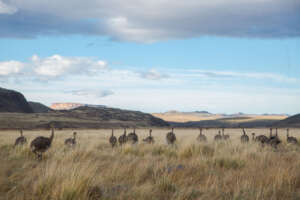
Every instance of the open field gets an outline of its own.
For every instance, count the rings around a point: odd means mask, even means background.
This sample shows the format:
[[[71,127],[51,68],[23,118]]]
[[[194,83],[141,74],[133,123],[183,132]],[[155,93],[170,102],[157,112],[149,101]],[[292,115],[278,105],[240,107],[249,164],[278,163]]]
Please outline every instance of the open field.
[[[153,116],[160,118],[166,121],[175,122],[191,122],[196,121],[213,120],[217,120],[226,119],[224,115],[218,114],[207,114],[187,113],[183,113],[180,112],[176,113],[152,113]],[[289,116],[283,115],[244,115],[241,117],[236,117],[230,121],[233,123],[242,122],[246,122],[262,120],[282,120],[288,117]]]
[[[29,143],[23,147],[13,148],[14,139],[20,135],[15,131],[0,131],[0,199],[18,200],[25,199],[37,200],[106,199],[128,199],[163,200],[170,199],[174,200],[211,199],[269,199],[300,199],[300,146],[287,144],[285,130],[279,129],[279,135],[283,142],[279,145],[277,150],[267,146],[263,148],[257,144],[251,142],[245,145],[241,144],[239,139],[241,134],[241,129],[226,129],[225,133],[231,136],[230,142],[213,142],[213,137],[217,132],[216,128],[202,131],[208,138],[208,142],[204,144],[196,141],[198,130],[194,129],[174,129],[178,140],[176,146],[166,146],[165,135],[169,129],[153,129],[153,135],[156,141],[154,145],[143,144],[140,140],[148,135],[148,129],[136,129],[140,141],[138,145],[128,145],[112,149],[108,143],[111,130],[106,129],[99,130],[78,130],[78,145],[72,149],[64,146],[64,139],[72,136],[72,130],[56,131],[52,146],[46,153],[42,161],[38,161],[29,148]],[[50,136],[50,131],[23,131],[29,142],[38,135]],[[249,136],[253,132],[268,135],[268,129],[252,129],[246,130]],[[300,129],[290,129],[290,135],[300,137]],[[120,136],[124,130],[115,130],[115,135]]]

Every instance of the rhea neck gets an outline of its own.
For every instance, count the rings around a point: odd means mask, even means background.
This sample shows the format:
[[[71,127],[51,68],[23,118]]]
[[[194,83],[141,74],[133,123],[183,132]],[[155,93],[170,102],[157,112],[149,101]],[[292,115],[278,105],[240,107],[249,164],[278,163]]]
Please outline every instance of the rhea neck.
[[[74,132],[73,134],[73,138],[75,141],[76,138],[76,134],[78,133]]]
[[[124,134],[126,137],[126,127],[124,130]]]
[[[20,136],[23,137],[23,130],[21,128],[20,132]]]
[[[287,139],[289,136],[289,129],[287,129]]]
[[[52,127],[51,134],[51,135],[49,139],[52,141],[54,137],[54,129]]]
[[[114,130],[112,128],[111,136],[114,136]]]
[[[246,135],[245,129],[243,129],[243,135]]]
[[[272,128],[270,128],[270,137],[272,137]]]
[[[150,129],[149,134],[151,137],[152,135],[152,129]]]

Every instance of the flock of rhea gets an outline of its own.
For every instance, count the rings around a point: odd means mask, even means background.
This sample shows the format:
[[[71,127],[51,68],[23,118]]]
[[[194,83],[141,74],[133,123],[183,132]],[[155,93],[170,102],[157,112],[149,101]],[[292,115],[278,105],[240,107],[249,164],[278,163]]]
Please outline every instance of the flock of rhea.
[[[36,154],[39,159],[42,159],[42,154],[48,150],[51,146],[54,136],[54,130],[52,127],[50,137],[38,136],[31,142],[30,147],[33,153]],[[125,127],[124,133],[117,138],[114,134],[114,130],[112,129],[111,135],[109,139],[109,143],[110,143],[112,147],[116,147],[119,142],[120,147],[121,146],[127,143],[134,144],[138,143],[138,136],[134,127],[133,132],[132,132],[127,135],[126,129]],[[277,145],[281,143],[281,141],[278,136],[278,128],[275,129],[275,135],[273,135],[273,130],[274,129],[270,128],[269,137],[262,135],[255,136],[255,133],[252,133],[252,141],[260,143],[262,146],[267,145],[277,148]],[[219,133],[214,136],[214,141],[226,141],[230,139],[230,136],[225,134],[225,129],[223,128],[217,132]],[[176,136],[174,132],[174,127],[172,130],[166,134],[166,140],[168,144],[173,145],[176,141]],[[23,134],[23,130],[20,130],[20,136],[15,141],[15,146],[27,144],[27,139]],[[76,145],[76,137],[77,133],[75,131],[72,138],[65,139],[65,145],[72,147]],[[289,129],[286,129],[287,143],[298,144],[298,141],[295,137],[289,136]],[[152,128],[149,131],[149,136],[143,139],[143,142],[150,144],[153,144],[155,141],[152,135]],[[200,133],[196,139],[200,142],[207,142],[207,137],[203,133],[203,129],[199,127]],[[245,129],[242,129],[243,133],[240,138],[241,143],[249,143],[249,137],[246,133]]]

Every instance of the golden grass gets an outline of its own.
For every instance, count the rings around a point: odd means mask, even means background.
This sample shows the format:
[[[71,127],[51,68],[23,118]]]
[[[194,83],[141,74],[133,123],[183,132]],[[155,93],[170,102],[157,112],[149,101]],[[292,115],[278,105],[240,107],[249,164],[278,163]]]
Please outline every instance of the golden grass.
[[[74,148],[66,148],[63,143],[64,139],[72,135],[72,130],[57,131],[51,148],[46,152],[42,161],[38,161],[30,151],[29,144],[23,147],[13,148],[14,139],[19,135],[16,131],[5,131],[0,133],[0,199],[19,200],[44,200],[103,199],[107,200],[111,199],[146,200],[154,199],[163,200],[170,199],[174,200],[213,199],[300,199],[300,146],[286,145],[284,132],[280,131],[280,136],[283,142],[276,151],[269,147],[261,148],[258,144],[251,143],[244,145],[240,144],[239,139],[241,131],[236,129],[225,130],[231,137],[230,142],[213,143],[213,138],[217,131],[211,129],[205,132],[209,142],[205,144],[199,144],[195,139],[198,134],[198,130],[192,129],[174,129],[178,139],[177,144],[172,147],[166,145],[165,138],[166,129],[153,129],[153,135],[156,141],[154,145],[145,144],[141,142],[137,145],[127,145],[112,149],[108,143],[108,138],[111,130],[78,130],[78,145]],[[29,141],[39,135],[49,135],[49,131],[23,131]],[[138,128],[137,132],[140,140],[148,135],[148,130]],[[269,133],[266,129],[254,129],[250,131],[258,134]],[[294,129],[289,132],[295,136],[300,135],[300,130]],[[119,136],[123,130],[116,130],[115,134]]]
[[[210,115],[182,113],[152,113],[153,116],[160,118],[166,121],[177,122],[185,122],[194,121],[213,120],[222,119],[225,117],[222,115]],[[261,120],[282,120],[288,117],[284,115],[245,115],[244,118],[237,118],[230,120],[226,120],[229,122],[235,123],[242,122],[247,122]]]

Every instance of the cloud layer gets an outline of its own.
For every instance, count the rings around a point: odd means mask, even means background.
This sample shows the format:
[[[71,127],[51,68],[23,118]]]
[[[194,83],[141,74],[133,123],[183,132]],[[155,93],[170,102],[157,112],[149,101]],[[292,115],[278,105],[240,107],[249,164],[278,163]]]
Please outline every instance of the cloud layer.
[[[75,96],[80,96],[89,97],[100,98],[112,95],[114,94],[114,92],[110,90],[100,90],[94,89],[96,90],[85,89],[82,89],[78,90],[74,90],[64,92],[67,94],[71,94]]]
[[[203,36],[217,36],[236,37],[259,38],[279,38],[300,37],[300,1],[290,0],[222,0],[200,1],[196,0],[180,1],[155,0],[149,1],[131,0],[127,1],[119,0],[89,0],[85,1],[77,0],[67,0],[63,1],[55,0],[50,1],[30,0],[6,0],[5,3],[0,0],[0,37],[10,37],[29,38],[41,35],[66,34],[78,34],[99,35],[108,36],[113,39],[120,40],[143,42],[152,42],[160,40],[187,38]]]
[[[29,62],[21,62],[13,60],[9,61],[0,62],[0,76],[4,77],[8,77],[13,76],[16,78],[21,78],[31,77],[34,79],[50,79],[64,77],[64,78],[71,75],[78,75],[76,74],[85,75],[95,75],[102,71],[107,69],[107,63],[104,61],[86,57],[66,57],[59,55],[54,55],[49,57],[41,58],[37,55],[33,55]]]
[[[17,10],[17,8],[10,6],[1,1],[0,2],[0,15],[3,14],[12,14],[16,12]]]
[[[53,56],[41,59],[36,55],[34,55],[31,59],[34,70],[36,74],[44,76],[52,77],[56,77],[67,74],[81,74],[83,73],[91,75],[100,71],[101,70],[105,69],[107,67],[107,63],[105,61],[97,60],[93,60],[89,58],[77,57],[69,58],[58,55],[53,55]]]
[[[16,61],[6,61],[4,62],[0,62],[0,76],[8,76],[20,73],[24,66],[24,64],[20,62]]]

